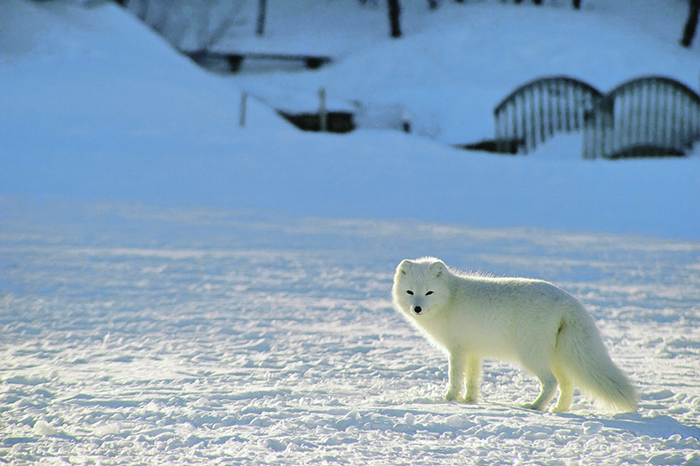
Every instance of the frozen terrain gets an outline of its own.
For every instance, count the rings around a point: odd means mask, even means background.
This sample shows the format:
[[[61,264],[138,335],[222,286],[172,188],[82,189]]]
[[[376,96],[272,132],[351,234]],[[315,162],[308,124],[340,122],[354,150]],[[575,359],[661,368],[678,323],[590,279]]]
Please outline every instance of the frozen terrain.
[[[0,361],[0,461],[13,464],[386,464],[700,464],[700,343],[700,246],[696,244],[630,236],[578,235],[516,229],[494,230],[394,221],[353,221],[279,217],[218,210],[156,209],[131,205],[30,204],[4,197],[0,205],[5,214],[0,235]],[[477,407],[442,400],[447,359],[428,344],[390,307],[389,296],[393,269],[401,258],[436,253],[451,264],[505,274],[535,276],[553,280],[583,300],[597,321],[612,355],[641,391],[640,413],[609,415],[578,396],[570,414],[534,413],[517,407],[538,395],[537,381],[506,363],[486,363],[482,401]]]

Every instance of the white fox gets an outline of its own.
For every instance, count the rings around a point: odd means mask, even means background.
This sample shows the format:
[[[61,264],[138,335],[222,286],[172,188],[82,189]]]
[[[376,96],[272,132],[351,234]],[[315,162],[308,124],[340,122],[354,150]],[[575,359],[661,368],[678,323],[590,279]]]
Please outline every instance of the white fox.
[[[478,400],[482,357],[492,357],[515,360],[541,380],[541,392],[534,402],[524,407],[536,410],[546,410],[559,385],[560,393],[555,411],[567,412],[572,404],[574,384],[595,399],[618,411],[636,411],[638,396],[628,379],[610,358],[592,318],[579,301],[564,291],[545,281],[520,278],[498,278],[457,273],[438,259],[428,257],[413,261],[403,260],[397,268],[392,291],[393,301],[398,311],[432,342],[447,353],[449,364],[449,381],[445,395],[446,399],[474,403]]]

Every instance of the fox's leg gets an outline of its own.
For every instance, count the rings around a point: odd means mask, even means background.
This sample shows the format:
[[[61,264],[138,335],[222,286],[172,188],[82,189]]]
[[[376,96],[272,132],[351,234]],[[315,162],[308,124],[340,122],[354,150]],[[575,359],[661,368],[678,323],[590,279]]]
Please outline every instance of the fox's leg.
[[[466,370],[468,361],[464,354],[460,352],[451,352],[448,357],[448,361],[449,365],[448,374],[449,379],[447,389],[444,397],[448,400],[454,400],[463,401],[461,394],[464,388]]]
[[[559,385],[560,393],[557,404],[554,409],[555,412],[568,412],[573,400],[573,393],[574,389],[571,381],[565,372],[559,368],[555,368],[554,373]]]
[[[552,365],[549,358],[535,352],[528,354],[525,358],[521,358],[521,362],[524,368],[528,370],[538,378],[541,384],[541,391],[538,397],[533,403],[524,405],[525,408],[541,411],[547,409],[549,403],[554,396],[558,385],[557,380],[552,371]]]
[[[466,395],[464,401],[468,403],[476,403],[478,400],[481,381],[481,370],[482,368],[481,359],[477,357],[472,357],[468,359],[468,365],[466,377]]]
[[[538,371],[533,371],[540,381],[541,385],[541,391],[537,399],[533,403],[524,405],[525,408],[541,411],[545,410],[555,394],[557,387],[557,380],[552,372],[548,369],[542,369]]]

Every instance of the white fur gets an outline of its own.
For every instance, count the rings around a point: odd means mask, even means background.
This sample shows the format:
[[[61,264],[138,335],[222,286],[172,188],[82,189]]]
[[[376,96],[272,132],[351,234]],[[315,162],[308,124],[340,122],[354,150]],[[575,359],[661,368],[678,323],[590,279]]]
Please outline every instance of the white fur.
[[[402,315],[432,342],[447,353],[449,364],[449,381],[445,395],[447,399],[475,403],[478,398],[482,357],[492,357],[517,361],[541,381],[541,392],[538,398],[526,407],[538,410],[546,410],[559,385],[560,395],[554,411],[564,412],[569,410],[573,396],[574,384],[598,401],[620,411],[637,411],[637,393],[627,378],[610,358],[592,318],[573,296],[545,281],[520,278],[497,278],[456,273],[436,258],[423,258],[414,261],[403,260],[396,270],[392,292],[394,305]]]

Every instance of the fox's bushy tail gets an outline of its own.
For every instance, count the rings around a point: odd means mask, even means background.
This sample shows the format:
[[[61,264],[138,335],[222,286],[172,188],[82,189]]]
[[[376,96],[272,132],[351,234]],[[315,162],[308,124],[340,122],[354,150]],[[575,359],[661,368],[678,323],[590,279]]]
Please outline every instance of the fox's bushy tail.
[[[592,318],[582,307],[563,319],[557,342],[557,356],[562,367],[575,384],[585,393],[597,401],[615,410],[624,412],[637,411],[639,397],[635,389],[627,377],[611,359],[604,345],[599,332]]]

